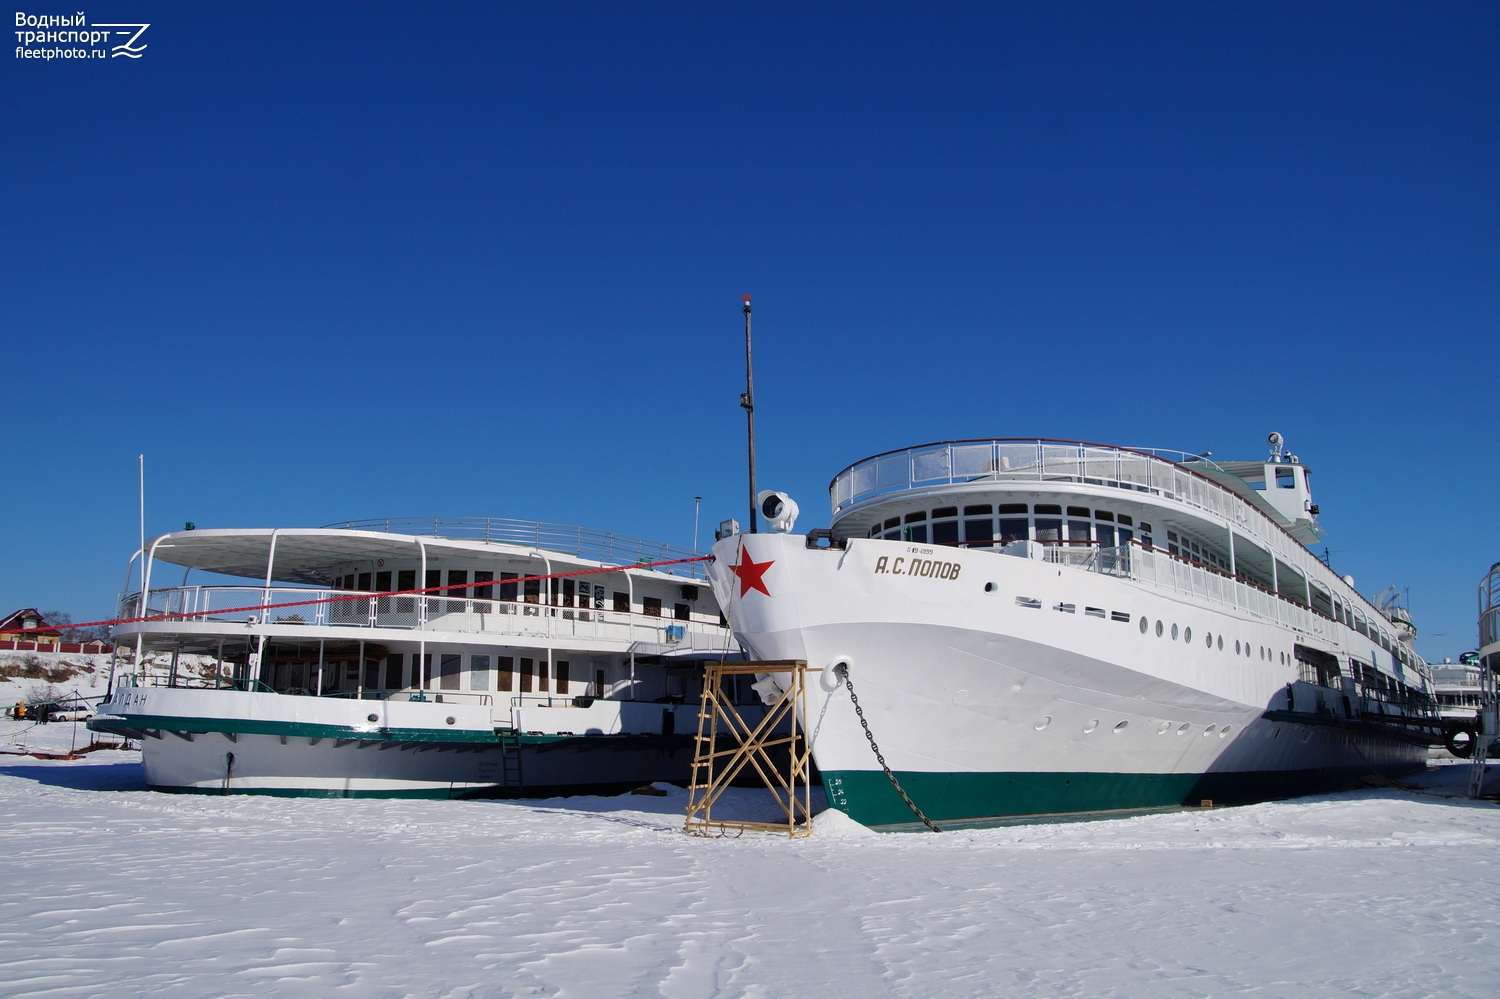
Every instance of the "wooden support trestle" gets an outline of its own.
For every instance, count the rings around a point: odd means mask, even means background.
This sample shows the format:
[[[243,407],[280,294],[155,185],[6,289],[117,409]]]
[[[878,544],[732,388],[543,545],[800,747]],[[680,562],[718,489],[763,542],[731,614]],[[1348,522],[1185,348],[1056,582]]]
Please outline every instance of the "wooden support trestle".
[[[747,830],[785,833],[789,836],[811,835],[810,786],[810,749],[798,729],[806,702],[805,679],[810,671],[804,660],[714,663],[706,667],[684,832],[694,835],[714,837]],[[757,773],[779,808],[782,820],[770,822],[711,818],[711,810],[722,794],[748,767]],[[776,676],[779,696],[758,719],[746,719],[724,686],[724,678],[746,675]]]

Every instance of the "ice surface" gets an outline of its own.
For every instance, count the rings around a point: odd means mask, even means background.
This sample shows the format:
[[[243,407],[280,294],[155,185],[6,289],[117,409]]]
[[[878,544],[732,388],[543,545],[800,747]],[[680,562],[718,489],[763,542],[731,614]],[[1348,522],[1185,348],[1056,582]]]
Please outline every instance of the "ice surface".
[[[1467,767],[1439,767],[1423,778],[1424,793],[1385,789],[1253,806],[1092,822],[929,834],[873,834],[839,814],[819,814],[813,836],[700,839],[682,834],[685,795],[449,802],[180,796],[145,791],[136,752],[102,751],[73,762],[0,755],[0,811],[5,817],[7,880],[0,898],[0,995],[578,996],[1218,996],[1494,996],[1500,986],[1500,915],[1493,899],[1500,845],[1500,807],[1461,798]],[[756,792],[735,790],[725,801],[726,816],[772,818]]]

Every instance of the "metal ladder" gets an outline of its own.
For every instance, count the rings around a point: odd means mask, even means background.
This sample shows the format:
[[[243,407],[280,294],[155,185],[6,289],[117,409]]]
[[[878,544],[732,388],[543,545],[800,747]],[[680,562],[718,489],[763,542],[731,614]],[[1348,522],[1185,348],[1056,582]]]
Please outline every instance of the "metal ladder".
[[[1500,735],[1500,706],[1492,701],[1481,708],[1472,759],[1468,795],[1471,799],[1479,797],[1482,790],[1490,747],[1491,743]]]
[[[520,733],[514,729],[499,729],[497,733],[501,748],[502,765],[501,782],[505,789],[519,792],[523,786],[522,763],[520,749]]]

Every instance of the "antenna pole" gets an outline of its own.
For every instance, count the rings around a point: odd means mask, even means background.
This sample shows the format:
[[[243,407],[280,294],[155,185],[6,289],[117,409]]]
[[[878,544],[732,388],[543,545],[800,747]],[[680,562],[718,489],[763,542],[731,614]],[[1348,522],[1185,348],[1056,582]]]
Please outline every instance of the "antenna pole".
[[[695,496],[695,509],[694,526],[693,551],[696,556],[699,550],[699,517],[701,509],[702,496]]]
[[[747,389],[741,396],[740,405],[747,411],[748,433],[749,498],[750,519],[749,524],[749,533],[758,533],[758,526],[756,502],[756,475],[752,360],[751,343],[751,295],[742,296],[745,325],[745,340]]]
[[[138,455],[139,516],[140,550],[144,559],[145,547],[144,504],[144,453]]]

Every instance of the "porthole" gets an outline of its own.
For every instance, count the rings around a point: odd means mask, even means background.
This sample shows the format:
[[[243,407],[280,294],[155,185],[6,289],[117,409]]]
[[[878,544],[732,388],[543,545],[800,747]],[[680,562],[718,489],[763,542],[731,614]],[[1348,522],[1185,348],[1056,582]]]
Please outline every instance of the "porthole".
[[[1236,655],[1240,654],[1241,649],[1240,648],[1240,641],[1236,639],[1235,644],[1235,653]]]
[[[1183,640],[1186,643],[1190,643],[1192,639],[1191,627],[1184,627]]]
[[[1224,647],[1224,641],[1222,635],[1218,636],[1216,643],[1218,651],[1223,651]]]
[[[1183,723],[1177,728],[1176,733],[1179,736],[1185,735],[1189,732],[1191,727],[1189,723]]]
[[[986,582],[984,586],[984,592],[989,593],[994,592],[998,588],[996,582]]]
[[[1179,634],[1179,630],[1178,625],[1174,623],[1171,627],[1171,637],[1173,641],[1177,641]]]
[[[1206,647],[1212,649],[1213,643],[1213,637],[1211,633],[1205,633],[1205,639]]]
[[[1215,731],[1215,725],[1210,725],[1205,728],[1203,735],[1205,737],[1212,735]]]
[[[1113,727],[1113,732],[1117,734],[1121,733],[1127,729],[1129,724],[1128,720],[1122,720]]]
[[[1147,618],[1143,616],[1140,618],[1139,625],[1139,629],[1142,634],[1146,634],[1149,626]]]
[[[1221,739],[1227,737],[1230,732],[1231,728],[1230,726],[1225,726],[1219,730],[1218,737]]]
[[[1044,715],[1036,721],[1034,728],[1038,731],[1041,731],[1047,728],[1050,724],[1052,720],[1052,715]]]
[[[1158,620],[1155,625],[1155,633],[1158,638],[1162,637],[1164,633],[1164,625],[1162,621]]]
[[[1099,727],[1099,719],[1092,719],[1084,726],[1083,730],[1084,734],[1091,734]]]
[[[1166,734],[1170,730],[1172,726],[1170,721],[1164,721],[1159,725],[1157,732],[1158,736]]]

